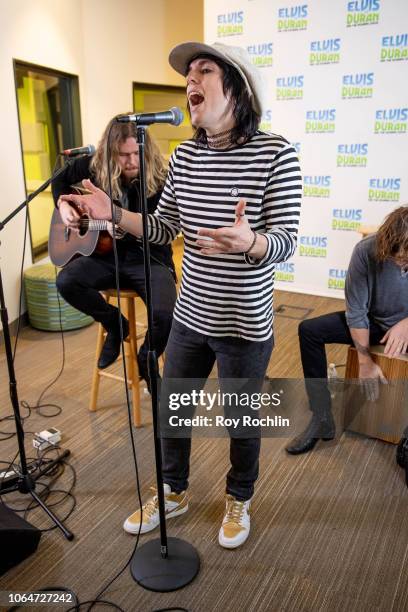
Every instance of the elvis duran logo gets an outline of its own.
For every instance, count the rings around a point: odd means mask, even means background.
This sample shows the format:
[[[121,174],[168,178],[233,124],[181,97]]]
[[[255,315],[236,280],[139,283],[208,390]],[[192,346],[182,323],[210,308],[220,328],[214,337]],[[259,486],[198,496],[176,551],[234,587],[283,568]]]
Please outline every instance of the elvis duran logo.
[[[382,44],[380,62],[388,61],[393,61],[408,60],[408,35],[406,32],[405,34],[401,34],[389,36],[382,36]]]
[[[375,118],[374,133],[377,134],[407,133],[408,109],[406,106],[405,108],[378,109],[375,113]]]
[[[331,268],[329,269],[328,284],[328,288],[332,289],[336,289],[340,290],[345,288],[345,281],[348,270],[342,269]]]
[[[371,178],[369,181],[369,188],[368,197],[369,201],[387,201],[398,202],[400,198],[400,190],[401,178]]]
[[[299,255],[306,257],[316,257],[323,258],[327,257],[327,243],[328,241],[327,236],[301,236],[299,243]]]
[[[368,143],[351,143],[349,144],[339,144],[337,147],[337,167],[366,167],[368,158]]]
[[[332,38],[323,40],[311,41],[310,45],[309,64],[314,65],[330,64],[339,63],[340,59],[340,54],[341,38]]]
[[[258,67],[271,67],[273,63],[273,42],[267,42],[266,43],[254,44],[247,47],[247,50],[250,56],[251,62]]]
[[[241,10],[217,15],[217,37],[234,36],[243,34],[244,13],[245,12]]]
[[[362,217],[363,212],[362,209],[336,209],[338,208],[332,210],[332,230],[353,231],[358,231],[361,225]]]
[[[276,82],[276,98],[279,102],[279,100],[290,100],[301,99],[303,98],[304,76],[302,75],[298,75],[296,76],[277,77]]]
[[[275,280],[283,282],[294,282],[295,276],[295,267],[294,263],[285,262],[275,265]]]
[[[347,27],[370,25],[378,24],[379,20],[380,0],[355,0],[347,2],[347,12],[346,21]]]
[[[302,5],[297,5],[289,7],[283,7],[278,9],[278,32],[282,32],[303,30],[307,29],[308,21],[308,7],[307,3]]]
[[[303,179],[303,193],[304,197],[313,197],[330,198],[331,176],[309,176],[305,175]]]
[[[272,111],[271,109],[267,109],[264,113],[261,120],[259,128],[261,131],[270,132],[272,131],[272,120],[271,122],[272,116]]]
[[[341,94],[343,99],[367,98],[371,98],[373,94],[374,73],[372,72],[367,73],[347,74],[342,76],[342,87]]]
[[[321,109],[319,110],[312,110],[306,111],[306,120],[305,129],[306,133],[331,133],[335,132],[336,109]]]

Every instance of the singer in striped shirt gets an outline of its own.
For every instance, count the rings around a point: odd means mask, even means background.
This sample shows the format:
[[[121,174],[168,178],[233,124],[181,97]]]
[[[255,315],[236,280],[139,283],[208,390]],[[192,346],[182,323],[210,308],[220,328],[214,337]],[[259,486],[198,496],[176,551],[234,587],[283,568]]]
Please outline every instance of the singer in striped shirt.
[[[149,216],[149,242],[168,245],[182,231],[185,245],[182,280],[168,343],[163,376],[168,379],[184,379],[190,393],[189,379],[207,379],[216,361],[219,379],[262,379],[265,375],[273,347],[273,293],[275,264],[287,260],[295,252],[301,196],[300,168],[295,150],[282,136],[264,133],[258,129],[263,107],[263,86],[259,72],[243,49],[220,44],[183,43],[170,53],[170,65],[187,78],[188,105],[195,132],[193,139],[182,143],[171,156],[167,180],[156,213]],[[230,437],[231,467],[227,475],[225,512],[219,533],[219,543],[226,548],[237,548],[248,538],[250,527],[250,506],[259,467],[260,437]],[[162,439],[164,491],[167,517],[179,516],[188,510],[187,494],[191,439],[174,437]],[[124,523],[125,531],[137,534],[141,523],[141,534],[150,531],[159,525],[158,499],[156,495],[143,506],[143,515],[138,509]],[[110,203],[106,195],[88,182],[85,186],[94,193],[89,196],[66,196],[88,207],[95,218],[110,218]],[[125,211],[115,211],[115,221],[128,231],[140,236],[142,232],[141,215]]]
[[[156,214],[150,217],[149,238],[153,243],[168,244],[182,231],[184,238],[184,252],[182,282],[173,318],[183,325],[202,334],[217,337],[232,336],[255,342],[267,341],[272,335],[274,269],[275,263],[287,260],[295,251],[301,189],[299,165],[295,150],[283,137],[257,131],[248,143],[227,149],[212,149],[193,140],[185,142],[177,148],[170,161],[168,177]],[[234,231],[245,232],[240,253],[227,232],[220,248],[201,237],[208,237],[217,240],[219,227],[230,227]],[[256,237],[256,243],[263,237],[262,254],[257,260],[250,247]]]

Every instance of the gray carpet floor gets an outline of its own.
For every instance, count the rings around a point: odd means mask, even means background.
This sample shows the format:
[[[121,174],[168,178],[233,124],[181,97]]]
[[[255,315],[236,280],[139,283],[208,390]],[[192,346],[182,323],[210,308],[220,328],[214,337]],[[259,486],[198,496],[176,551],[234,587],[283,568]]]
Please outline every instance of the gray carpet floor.
[[[182,606],[192,612],[341,611],[402,611],[408,609],[407,545],[408,539],[408,493],[401,470],[395,463],[395,446],[347,432],[332,442],[320,442],[312,453],[294,458],[284,452],[285,439],[271,438],[262,441],[261,470],[254,501],[250,539],[242,548],[232,551],[222,549],[216,541],[224,507],[225,475],[228,469],[228,439],[194,439],[191,468],[190,508],[187,514],[168,522],[169,535],[187,540],[198,549],[202,569],[194,582],[182,590],[168,594],[151,593],[134,583],[127,568],[103,596],[128,611],[143,612],[171,606]],[[124,518],[137,507],[135,476],[122,385],[111,382],[102,382],[100,408],[95,414],[87,411],[96,337],[96,325],[66,335],[66,365],[62,376],[44,398],[64,409],[59,416],[46,420],[35,411],[25,423],[27,433],[53,425],[63,431],[62,447],[71,449],[70,462],[78,474],[74,491],[77,505],[66,523],[76,536],[70,543],[56,529],[43,534],[37,552],[0,578],[0,590],[34,590],[51,584],[73,588],[81,601],[93,598],[127,562],[137,541],[121,529]],[[25,328],[22,334],[15,364],[20,399],[34,404],[43,388],[59,371],[62,351],[60,335]],[[135,431],[142,494],[145,499],[154,480],[152,430],[148,395],[143,395],[143,427]],[[0,417],[10,413],[4,352],[0,354]],[[278,334],[287,331],[281,350],[295,340],[297,322],[277,321]],[[17,451],[15,438],[0,443],[0,459],[10,461]],[[29,513],[28,520],[42,529],[51,526],[47,517],[37,509]],[[29,500],[13,494],[2,499],[12,507],[24,508]],[[68,488],[73,476],[68,467],[56,486],[60,489]],[[72,502],[69,498],[54,508],[61,518],[69,511]],[[279,350],[279,341],[272,361],[287,367],[287,358]],[[31,434],[26,435],[27,454],[32,457]],[[12,431],[14,422],[2,422],[1,430]],[[141,544],[158,534],[141,536]],[[53,503],[62,497],[56,493],[49,499]],[[311,306],[321,301],[308,296]],[[299,366],[291,371],[299,377]],[[68,609],[52,606],[43,609]]]

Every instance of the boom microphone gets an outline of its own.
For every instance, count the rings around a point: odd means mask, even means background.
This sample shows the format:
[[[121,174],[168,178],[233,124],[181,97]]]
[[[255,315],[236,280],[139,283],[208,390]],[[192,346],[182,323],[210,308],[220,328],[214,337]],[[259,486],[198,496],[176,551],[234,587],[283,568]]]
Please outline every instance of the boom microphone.
[[[119,116],[115,119],[119,122],[134,122],[140,126],[147,126],[154,123],[168,123],[177,126],[181,124],[184,118],[182,111],[177,107],[172,107],[170,110],[156,113],[150,113],[126,115]]]
[[[87,155],[92,155],[94,154],[96,149],[94,145],[86,145],[88,146],[76,147],[78,148],[67,149],[62,151],[61,154],[68,157],[74,157],[74,156],[86,154]]]

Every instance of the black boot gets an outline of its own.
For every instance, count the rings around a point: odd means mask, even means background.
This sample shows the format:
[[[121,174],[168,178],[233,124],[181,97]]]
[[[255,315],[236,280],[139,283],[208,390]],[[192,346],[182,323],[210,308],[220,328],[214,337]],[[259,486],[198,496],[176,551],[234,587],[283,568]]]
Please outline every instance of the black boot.
[[[115,328],[107,330],[107,335],[98,360],[98,369],[105,369],[117,359],[120,353],[121,347],[121,342],[119,324]],[[129,324],[126,318],[122,317],[123,339],[126,339],[129,334]]]
[[[146,359],[147,355],[145,354],[144,353],[142,357],[139,351],[138,358],[139,375],[141,379],[145,380],[147,388],[150,394],[151,394],[151,382],[150,377],[148,372],[148,368]],[[162,380],[158,369],[158,381]]]
[[[138,359],[138,361],[139,375],[141,379],[145,380],[148,391],[151,393],[151,390],[150,377],[148,373],[147,361],[146,360],[146,355],[143,355],[143,357],[141,357],[139,352],[137,359]]]
[[[319,439],[325,440],[325,441],[334,439],[335,435],[335,424],[331,414],[327,414],[323,418],[317,414],[313,414],[312,418],[304,432],[290,442],[285,448],[288,453],[294,455],[305,453],[313,449]]]
[[[401,438],[398,444],[396,452],[396,460],[399,466],[405,468],[408,463],[408,440],[406,437],[402,437],[404,438]]]
[[[405,477],[407,488],[408,486],[408,428],[405,428],[404,433],[403,431],[403,436],[399,442],[396,452],[396,460],[399,466],[405,470]]]

